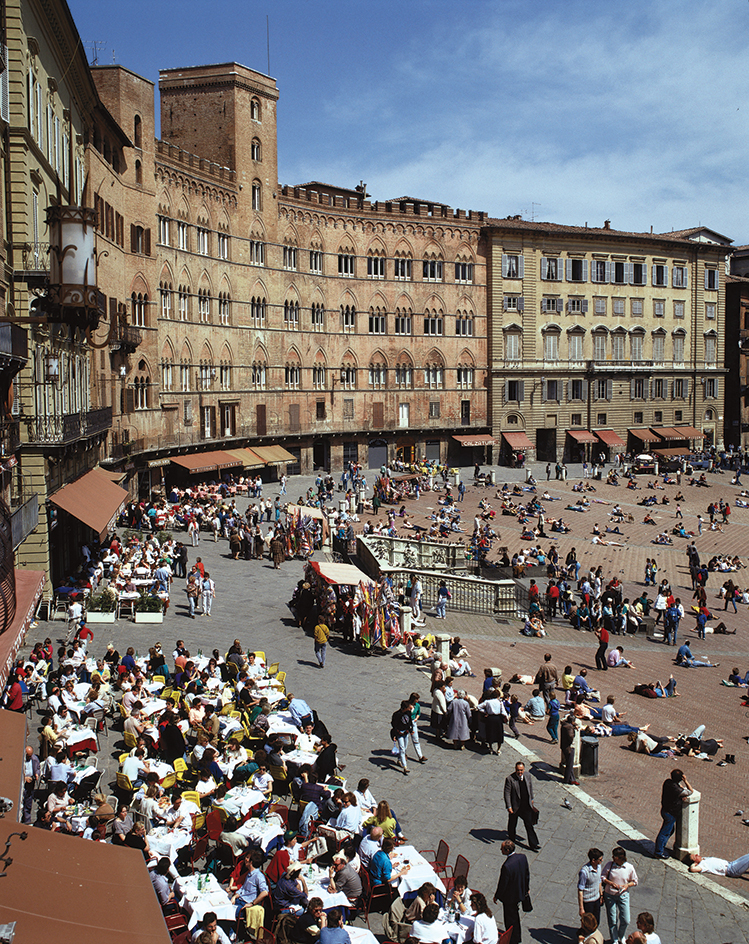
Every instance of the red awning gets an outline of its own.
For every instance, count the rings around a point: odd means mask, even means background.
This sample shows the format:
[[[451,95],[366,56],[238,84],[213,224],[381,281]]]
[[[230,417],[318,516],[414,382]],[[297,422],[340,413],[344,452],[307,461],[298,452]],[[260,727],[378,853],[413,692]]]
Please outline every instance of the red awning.
[[[514,450],[523,450],[534,449],[533,445],[525,432],[521,431],[516,432],[503,432],[502,434],[509,446]]]
[[[649,443],[654,442],[660,442],[661,440],[660,436],[654,433],[650,429],[640,428],[630,430],[631,434],[643,442]]]
[[[585,430],[572,430],[568,429],[567,432],[573,439],[580,443],[596,443],[597,439],[592,432]]]
[[[666,458],[670,458],[680,456],[688,456],[690,452],[688,445],[684,447],[673,447],[655,448],[651,451],[656,455]]]
[[[192,474],[215,471],[219,469],[233,467],[240,467],[244,465],[243,460],[227,452],[219,450],[214,450],[201,453],[195,453],[182,456],[174,456],[170,458],[172,462],[184,468]]]
[[[128,492],[114,483],[103,470],[95,469],[86,473],[75,481],[63,487],[49,497],[50,502],[63,510],[96,532],[100,539],[104,537],[108,531],[113,529],[116,518],[128,498]]]
[[[625,442],[613,430],[607,429],[597,430],[594,432],[600,440],[605,444],[609,446],[614,446],[625,447]]]
[[[705,437],[702,431],[691,426],[674,427],[680,434],[680,438],[690,439],[697,438],[701,439]]]
[[[650,430],[655,433],[664,441],[676,441],[685,438],[677,429],[670,427],[655,427]]]
[[[14,619],[5,632],[0,635],[0,690],[4,687],[14,660],[23,642],[25,635],[32,620],[45,583],[45,573],[41,571],[21,569],[16,568],[15,573],[16,611]]]
[[[497,444],[497,440],[490,434],[476,434],[472,435],[453,435],[453,439],[457,441],[463,446],[467,447],[482,446]]]

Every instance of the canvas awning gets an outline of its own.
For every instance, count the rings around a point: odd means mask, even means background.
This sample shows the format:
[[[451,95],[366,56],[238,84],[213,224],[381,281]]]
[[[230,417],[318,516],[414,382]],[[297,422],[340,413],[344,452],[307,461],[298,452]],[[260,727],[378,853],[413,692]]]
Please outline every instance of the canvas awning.
[[[226,450],[228,454],[238,459],[245,468],[261,468],[265,466],[265,461],[251,449],[247,448],[234,449]]]
[[[665,447],[661,448],[655,447],[652,451],[655,455],[666,458],[689,455],[689,447]]]
[[[702,431],[691,426],[680,426],[675,428],[680,434],[680,438],[691,439],[704,438],[704,434]]]
[[[644,428],[630,429],[631,434],[642,442],[650,443],[651,442],[659,442],[661,441],[660,437],[649,429]]]
[[[117,516],[128,498],[128,491],[115,484],[101,469],[95,469],[86,473],[75,481],[63,487],[50,496],[51,503],[65,511],[92,529],[102,539],[109,530],[113,529]]]
[[[471,447],[491,445],[497,444],[497,440],[490,434],[476,434],[472,435],[453,435],[453,439],[457,441],[464,447]]]
[[[522,450],[533,449],[533,445],[525,432],[521,431],[516,432],[503,432],[502,435],[510,447],[514,450]]]
[[[142,854],[139,850],[102,842],[84,841],[60,833],[34,828],[24,828],[25,840],[16,835],[10,840],[12,862],[6,863],[0,906],[0,924],[16,923],[16,942],[63,942],[74,941],[78,944],[133,944],[170,944],[171,939]],[[10,834],[22,831],[13,810],[13,816],[0,820],[0,848],[4,848]],[[19,782],[22,774],[22,752],[19,756]]]
[[[323,511],[317,508],[293,504],[289,504],[286,510],[287,514],[293,515],[298,514],[325,521],[326,517]]]
[[[314,561],[310,559],[309,564],[327,583],[339,585],[357,586],[360,582],[371,583],[371,578],[366,574],[353,565],[334,562]]]
[[[170,457],[172,462],[184,468],[192,474],[216,471],[223,468],[240,467],[244,464],[242,459],[226,451],[218,450]]]
[[[587,430],[572,430],[568,429],[567,432],[573,439],[580,443],[597,443],[597,438],[593,433]]]
[[[654,427],[651,431],[655,433],[664,441],[677,441],[686,437],[677,429],[670,427]]]
[[[610,429],[603,429],[594,431],[597,436],[602,442],[608,446],[613,446],[624,447],[625,443],[616,432]]]
[[[267,464],[277,464],[290,462],[295,463],[298,461],[296,457],[282,446],[275,444],[276,445],[262,446],[254,445],[250,447],[252,451],[262,458],[263,462]]]
[[[21,569],[16,568],[15,575],[16,611],[10,626],[0,636],[0,691],[4,688],[14,661],[36,612],[36,608],[42,593],[45,581],[45,573],[41,571]],[[13,712],[2,712],[4,716]]]

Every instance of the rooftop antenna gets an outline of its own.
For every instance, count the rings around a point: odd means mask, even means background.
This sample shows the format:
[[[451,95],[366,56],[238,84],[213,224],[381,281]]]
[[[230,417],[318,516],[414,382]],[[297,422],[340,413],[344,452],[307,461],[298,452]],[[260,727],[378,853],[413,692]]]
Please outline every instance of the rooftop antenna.
[[[535,207],[537,206],[541,206],[541,204],[540,203],[532,202],[532,206],[531,219],[532,222],[535,222]]]
[[[91,47],[91,65],[98,65],[99,61],[99,53],[101,48],[106,45],[106,41],[97,40],[95,41],[90,41],[87,45]]]
[[[266,21],[267,43],[267,51],[268,69],[267,73],[269,77],[271,73],[270,68],[270,52],[269,29],[269,16],[270,15],[266,14]]]

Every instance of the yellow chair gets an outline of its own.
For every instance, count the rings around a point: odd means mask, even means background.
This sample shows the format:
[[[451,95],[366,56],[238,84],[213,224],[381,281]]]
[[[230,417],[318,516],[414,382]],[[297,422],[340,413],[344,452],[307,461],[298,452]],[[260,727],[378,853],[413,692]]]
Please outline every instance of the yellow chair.
[[[285,695],[286,693],[286,688],[285,684],[286,672],[282,671],[276,674],[274,682],[279,683]],[[278,687],[278,685],[275,686]]]
[[[173,764],[177,780],[182,780],[184,776],[188,769],[186,761],[182,758],[176,758]]]
[[[206,813],[194,814],[192,818],[193,824],[193,835],[197,834],[205,825],[206,817]]]
[[[266,661],[266,656],[264,651],[255,651],[256,660],[257,659],[261,660],[264,664]]]
[[[229,712],[229,716],[234,719],[241,719],[242,716],[240,711],[236,710],[233,710]]]
[[[118,772],[116,776],[116,782],[118,787],[123,791],[135,792],[135,788],[130,779],[130,778],[121,772]]]
[[[232,713],[234,709],[233,703],[228,703],[222,707],[221,712],[220,710],[220,715],[224,716],[228,715]]]
[[[177,773],[171,773],[166,776],[161,783],[161,786],[164,791],[166,791],[174,787],[177,782]]]
[[[194,803],[198,806],[200,806],[201,800],[200,794],[196,791],[187,790],[182,792],[182,796],[183,800],[190,801]]]
[[[121,702],[117,704],[123,720],[126,720],[130,716],[130,712]]]
[[[155,675],[151,678],[153,683],[158,684],[165,685],[166,681],[165,677],[162,675]]]
[[[271,764],[269,764],[269,772],[273,778],[272,794],[282,798],[290,794],[288,772],[282,767]]]
[[[129,753],[124,753],[119,756],[119,763],[121,766],[128,757],[129,757]]]
[[[276,675],[279,671],[280,663],[278,662],[273,662],[267,669],[267,675],[271,677]]]
[[[124,740],[127,747],[131,750],[137,748],[137,738],[131,733],[125,730],[124,735]]]
[[[236,741],[241,744],[245,737],[246,736],[244,730],[238,730],[233,732],[229,736],[228,741]]]
[[[160,698],[166,700],[171,697],[173,693],[173,689],[170,687],[165,687],[160,694]]]

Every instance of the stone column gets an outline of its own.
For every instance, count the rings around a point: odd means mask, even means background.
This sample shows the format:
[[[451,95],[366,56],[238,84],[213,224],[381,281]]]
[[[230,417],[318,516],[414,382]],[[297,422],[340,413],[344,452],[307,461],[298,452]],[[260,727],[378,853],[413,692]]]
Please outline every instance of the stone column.
[[[687,854],[700,854],[699,835],[699,807],[701,796],[700,791],[694,790],[682,805],[676,824],[674,847],[674,851],[681,860]]]
[[[436,634],[437,648],[440,660],[446,664],[449,664],[450,656],[449,648],[450,646],[450,635],[448,634],[441,633]]]
[[[580,781],[580,766],[581,744],[581,729],[577,726],[575,733],[573,743],[573,752],[574,756],[573,765],[573,771],[574,779]]]
[[[401,629],[403,636],[412,631],[412,617],[413,611],[410,606],[403,606],[401,609]]]

